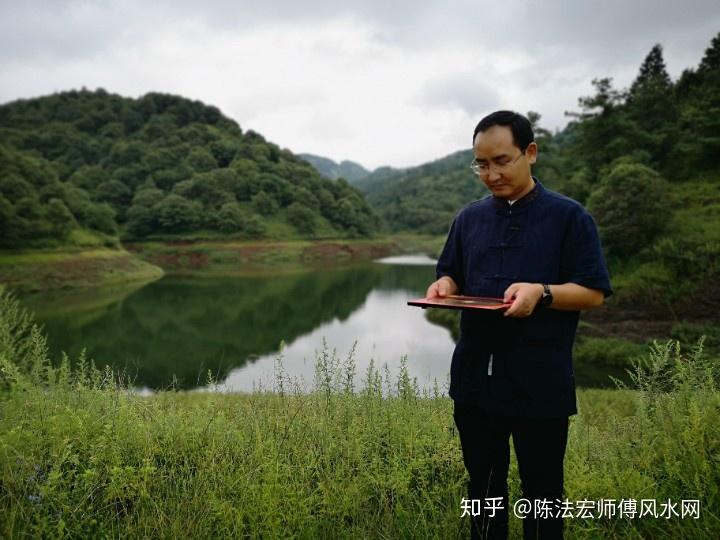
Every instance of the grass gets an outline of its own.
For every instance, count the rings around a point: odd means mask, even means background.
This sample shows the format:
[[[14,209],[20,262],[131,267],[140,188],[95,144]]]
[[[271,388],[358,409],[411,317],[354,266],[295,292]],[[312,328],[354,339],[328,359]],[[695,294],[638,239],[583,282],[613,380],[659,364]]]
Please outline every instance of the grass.
[[[162,276],[163,270],[146,262],[122,249],[93,248],[73,250],[17,250],[0,252],[0,283],[19,291],[28,292],[64,288],[91,288],[129,282],[154,280]]]
[[[172,273],[203,275],[250,275],[272,271],[298,271],[338,264],[364,262],[395,254],[420,252],[433,254],[437,247],[445,239],[416,235],[380,236],[368,239],[341,239],[274,241],[187,239],[170,242],[146,242],[128,245],[129,249],[145,260]]]
[[[50,366],[44,337],[11,295],[0,291],[0,536],[11,538],[38,537],[209,538],[463,538],[468,524],[459,517],[466,479],[452,417],[452,403],[438,387],[420,390],[403,362],[398,373],[370,367],[360,389],[353,386],[355,365],[352,352],[342,359],[324,345],[317,358],[314,391],[304,394],[285,373],[280,356],[272,386],[249,394],[183,393],[170,389],[145,397],[134,394],[120,374],[97,369],[82,357],[71,363],[66,357],[60,366]],[[568,499],[700,499],[700,518],[567,519],[569,538],[717,538],[720,534],[720,405],[718,361],[703,355],[701,345],[687,354],[670,341],[654,345],[635,372],[633,387],[614,390],[586,390],[579,393],[580,414],[571,420],[566,463],[566,492]],[[511,502],[520,496],[515,459],[510,472]],[[511,537],[520,536],[521,522],[511,517]]]
[[[53,249],[0,250],[0,283],[20,292],[43,292],[56,289],[77,288],[101,288],[121,283],[147,281],[161,277],[164,272],[185,275],[235,276],[264,274],[268,272],[281,273],[304,271],[313,268],[365,262],[394,254],[422,252],[433,255],[445,238],[417,235],[396,235],[362,239],[338,239],[278,241],[259,241],[232,239],[213,240],[202,237],[175,237],[166,241],[152,241],[128,245],[128,250],[86,246],[69,246]]]

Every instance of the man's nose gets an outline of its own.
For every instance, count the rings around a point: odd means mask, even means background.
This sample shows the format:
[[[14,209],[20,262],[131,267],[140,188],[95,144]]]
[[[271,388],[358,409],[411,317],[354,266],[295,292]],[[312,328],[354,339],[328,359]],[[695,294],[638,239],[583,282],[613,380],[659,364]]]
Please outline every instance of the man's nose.
[[[492,168],[491,168],[488,175],[488,179],[489,181],[494,183],[496,181],[500,179],[501,175],[500,173]]]

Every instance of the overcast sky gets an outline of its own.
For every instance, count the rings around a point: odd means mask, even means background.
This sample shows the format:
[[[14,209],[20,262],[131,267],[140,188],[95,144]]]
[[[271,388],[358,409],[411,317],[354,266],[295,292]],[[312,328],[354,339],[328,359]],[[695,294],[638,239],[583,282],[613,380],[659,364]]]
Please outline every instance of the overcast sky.
[[[540,112],[543,126],[553,130],[565,126],[564,110],[577,110],[577,98],[592,93],[591,79],[612,76],[619,88],[631,84],[640,63],[655,43],[662,43],[670,75],[675,79],[684,68],[696,66],[714,35],[720,31],[720,8],[717,0],[627,0],[463,1],[390,0],[218,1],[0,1],[0,103],[86,86],[136,98],[149,91],[174,93],[215,105],[241,125],[292,151],[316,153],[337,160],[350,159],[370,168],[385,165],[400,167],[424,163],[469,146],[473,127],[484,114],[503,108]]]

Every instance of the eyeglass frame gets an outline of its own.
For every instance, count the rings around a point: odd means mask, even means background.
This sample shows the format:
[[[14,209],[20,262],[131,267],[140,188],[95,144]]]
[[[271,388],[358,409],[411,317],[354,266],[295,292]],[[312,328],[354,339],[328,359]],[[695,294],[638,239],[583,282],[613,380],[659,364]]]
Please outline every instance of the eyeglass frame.
[[[514,165],[515,165],[520,158],[526,155],[526,151],[522,151],[520,155],[508,162],[503,164],[489,163],[484,165],[487,169],[487,171],[480,171],[481,165],[477,162],[477,158],[475,158],[471,161],[470,168],[476,175],[481,176],[488,175],[493,169],[497,172],[502,172],[510,169]]]

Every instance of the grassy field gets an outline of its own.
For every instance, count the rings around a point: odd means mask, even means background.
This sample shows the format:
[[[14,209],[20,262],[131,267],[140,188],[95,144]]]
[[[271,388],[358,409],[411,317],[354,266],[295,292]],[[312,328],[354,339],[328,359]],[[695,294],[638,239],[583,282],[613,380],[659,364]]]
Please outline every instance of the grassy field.
[[[0,536],[10,538],[41,537],[64,538],[216,538],[465,538],[467,521],[460,518],[466,479],[451,415],[452,403],[439,388],[420,391],[403,364],[398,373],[372,368],[365,374],[363,388],[353,388],[354,357],[340,358],[324,348],[317,356],[314,392],[300,393],[278,359],[273,387],[250,394],[184,393],[169,389],[144,398],[130,391],[120,374],[95,369],[82,359],[53,368],[48,362],[44,338],[11,296],[0,293]],[[720,403],[718,362],[703,355],[700,348],[686,354],[670,341],[650,349],[631,389],[580,391],[580,414],[572,419],[566,461],[566,495],[569,500],[654,499],[661,503],[691,499],[700,500],[700,519],[669,517],[567,519],[568,538],[716,538],[720,536]],[[520,497],[515,460],[511,467],[511,503]],[[511,517],[512,535],[520,534],[521,521]]]

